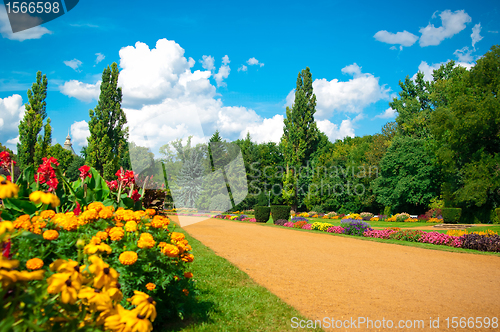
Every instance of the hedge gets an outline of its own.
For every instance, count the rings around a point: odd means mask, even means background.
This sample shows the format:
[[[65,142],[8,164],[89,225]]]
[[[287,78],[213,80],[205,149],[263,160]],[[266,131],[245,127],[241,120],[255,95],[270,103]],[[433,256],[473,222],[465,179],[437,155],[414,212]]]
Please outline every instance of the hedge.
[[[459,223],[460,218],[461,214],[461,208],[442,208],[442,214],[444,223],[455,224]]]
[[[264,223],[268,221],[270,217],[270,214],[271,208],[266,206],[255,206],[254,211],[255,209],[255,218],[257,222],[262,222]]]
[[[288,221],[290,217],[290,212],[291,208],[290,206],[282,205],[275,205],[271,206],[271,211],[273,218],[273,220],[277,220],[281,219],[286,220]]]

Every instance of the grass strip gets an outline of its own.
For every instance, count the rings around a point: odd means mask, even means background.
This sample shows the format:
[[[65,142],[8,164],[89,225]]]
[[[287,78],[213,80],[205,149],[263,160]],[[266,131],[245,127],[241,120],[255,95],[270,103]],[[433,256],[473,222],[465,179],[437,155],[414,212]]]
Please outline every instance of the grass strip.
[[[190,270],[194,275],[193,279],[196,283],[197,292],[195,301],[189,304],[190,312],[185,313],[186,319],[169,323],[160,331],[291,331],[296,330],[291,327],[291,318],[297,316],[299,320],[306,319],[299,312],[263,287],[256,283],[244,272],[225,259],[218,256],[211,250],[179,227],[175,230],[184,233],[192,248],[192,252],[195,257]],[[311,329],[300,329],[306,331],[311,331]],[[320,331],[318,328],[313,331]]]

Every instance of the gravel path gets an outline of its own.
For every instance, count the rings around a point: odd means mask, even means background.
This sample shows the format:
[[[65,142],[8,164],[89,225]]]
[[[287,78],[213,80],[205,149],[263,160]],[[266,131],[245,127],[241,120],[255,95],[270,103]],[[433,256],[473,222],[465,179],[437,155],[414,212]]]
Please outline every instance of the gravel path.
[[[429,320],[439,319],[439,327],[432,331],[448,331],[446,318],[460,317],[496,317],[500,318],[500,257],[493,256],[455,253],[367,241],[331,235],[299,231],[285,228],[215,219],[196,222],[201,219],[192,219],[190,225],[183,227],[188,233],[247,273],[254,280],[300,311],[306,318],[322,320],[326,317],[336,319],[356,321],[358,331],[375,331],[377,322],[385,324],[382,320],[391,320],[396,328],[401,319],[406,326],[415,324],[414,320],[423,320],[425,328],[415,330],[429,330]],[[375,324],[374,328],[366,328],[366,324],[360,326],[359,317],[369,318]],[[469,331],[480,330],[474,325]]]

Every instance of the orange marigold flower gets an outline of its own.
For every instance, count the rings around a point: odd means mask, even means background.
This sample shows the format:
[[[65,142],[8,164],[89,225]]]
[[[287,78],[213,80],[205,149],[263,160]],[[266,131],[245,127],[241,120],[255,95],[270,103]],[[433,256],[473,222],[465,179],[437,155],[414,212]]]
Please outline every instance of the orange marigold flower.
[[[80,219],[84,221],[86,223],[99,219],[99,215],[97,211],[93,209],[89,209],[80,214]]]
[[[110,237],[112,241],[119,241],[123,238],[124,234],[124,230],[120,227],[114,227],[110,229],[109,234]]]
[[[151,226],[155,228],[161,228],[165,226],[169,225],[170,221],[166,218],[162,216],[156,215],[158,216],[154,216],[152,222],[151,221]]]
[[[179,251],[178,247],[171,244],[166,244],[162,246],[161,251],[164,255],[174,258],[179,256]]]
[[[124,265],[132,265],[137,261],[138,257],[137,253],[132,251],[126,251],[122,253],[121,253],[119,257],[119,261]]]
[[[156,243],[154,240],[153,236],[149,233],[142,233],[138,242],[138,247],[142,249],[145,248],[150,248],[154,247]]]
[[[40,217],[43,219],[49,219],[53,218],[56,214],[55,211],[51,210],[46,210],[41,212]]]
[[[156,287],[157,286],[153,283],[148,283],[147,285],[146,283],[146,288],[150,291],[154,290]]]
[[[98,213],[104,208],[104,204],[101,202],[91,202],[87,207],[88,210],[94,210]]]
[[[44,261],[38,258],[32,258],[26,262],[26,267],[31,270],[37,270],[41,269],[44,265]]]
[[[190,254],[184,254],[181,256],[181,260],[185,262],[193,262],[194,258],[194,255]]]
[[[55,240],[59,237],[59,233],[55,230],[48,230],[43,233],[43,238],[50,241]]]
[[[176,232],[172,232],[171,235],[171,240],[174,242],[181,241],[185,239],[185,238],[184,234]]]
[[[108,233],[101,231],[100,231],[96,234],[96,238],[97,237],[103,241],[107,239],[108,237]]]
[[[137,223],[134,221],[128,221],[125,225],[125,230],[128,232],[133,232],[137,231]]]
[[[187,289],[183,289],[182,291],[186,297],[187,296],[189,295],[189,291]]]
[[[156,212],[154,209],[147,209],[146,208],[145,213],[150,216],[154,216]]]
[[[185,272],[184,275],[185,278],[189,278],[188,279],[193,277],[193,273],[189,272]]]
[[[113,217],[113,212],[110,207],[106,207],[99,211],[99,218],[104,219],[109,219]]]
[[[20,216],[15,220],[13,224],[14,228],[18,229],[31,230],[32,226],[29,215],[23,215],[21,216]]]
[[[140,219],[142,217],[146,215],[146,212],[141,210],[136,211],[134,213],[134,217],[135,215],[136,219]]]

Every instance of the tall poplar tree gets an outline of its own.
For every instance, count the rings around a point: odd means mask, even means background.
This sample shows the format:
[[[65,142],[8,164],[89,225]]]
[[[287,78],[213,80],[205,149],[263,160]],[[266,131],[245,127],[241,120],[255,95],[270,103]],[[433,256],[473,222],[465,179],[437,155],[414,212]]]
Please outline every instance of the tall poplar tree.
[[[314,118],[316,102],[316,97],[313,92],[312,77],[309,67],[299,72],[297,80],[294,105],[290,108],[286,107],[286,117],[284,120],[284,128],[283,135],[281,139],[281,145],[287,169],[284,175],[284,184],[283,197],[287,203],[292,204],[292,210],[296,211],[298,203],[298,184],[297,171],[301,166],[306,165],[318,142],[319,136],[319,132]]]
[[[44,127],[43,122],[47,117],[46,109],[47,83],[46,75],[42,75],[41,71],[37,72],[36,82],[32,84],[32,88],[27,91],[28,103],[25,104],[25,115],[19,125],[19,135],[18,152],[19,162],[21,167],[27,167],[31,165],[35,165],[35,167],[42,162],[42,158],[47,156],[48,150],[51,144],[51,126],[49,117]],[[39,135],[43,126],[44,132],[43,136]]]
[[[127,121],[126,116],[121,107],[122,97],[122,90],[117,86],[119,73],[117,64],[113,63],[110,68],[109,66],[103,70],[102,79],[98,104],[95,109],[89,111],[90,118],[89,125],[90,136],[88,139],[88,146],[86,150],[86,164],[98,170],[103,177],[109,180],[112,179],[120,164],[120,160],[126,156],[127,149],[128,127],[125,127]]]

